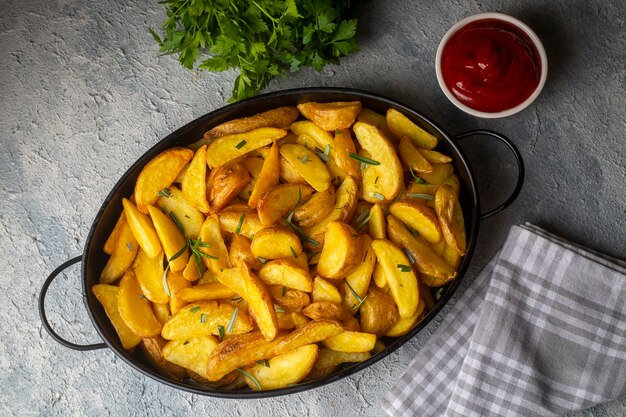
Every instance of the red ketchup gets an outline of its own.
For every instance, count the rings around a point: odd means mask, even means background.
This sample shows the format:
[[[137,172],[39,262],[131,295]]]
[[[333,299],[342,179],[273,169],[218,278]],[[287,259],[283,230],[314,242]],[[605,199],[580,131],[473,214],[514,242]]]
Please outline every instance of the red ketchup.
[[[522,31],[510,23],[494,19],[485,19],[469,23],[454,34],[445,45],[442,51],[442,74],[444,82],[453,95],[462,103],[476,110],[486,112],[497,112],[513,108],[527,99],[540,83],[541,65],[539,53],[530,38]]]

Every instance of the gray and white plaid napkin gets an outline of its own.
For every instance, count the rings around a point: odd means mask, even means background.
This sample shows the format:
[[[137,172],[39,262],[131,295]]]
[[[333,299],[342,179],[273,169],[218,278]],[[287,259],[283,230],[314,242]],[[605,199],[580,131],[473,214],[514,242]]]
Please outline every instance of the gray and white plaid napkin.
[[[383,409],[392,416],[482,417],[491,416],[559,416],[618,398],[626,394],[626,263],[606,257],[565,241],[532,225],[512,227],[504,246],[462,295],[406,372],[382,400]]]

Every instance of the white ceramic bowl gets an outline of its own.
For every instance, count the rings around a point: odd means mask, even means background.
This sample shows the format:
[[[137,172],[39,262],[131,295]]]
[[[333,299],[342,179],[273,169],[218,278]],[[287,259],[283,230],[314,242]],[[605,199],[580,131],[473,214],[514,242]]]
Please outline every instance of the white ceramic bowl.
[[[437,80],[442,90],[448,99],[458,108],[471,115],[484,118],[499,118],[509,116],[517,113],[527,107],[535,100],[542,90],[545,84],[547,78],[548,66],[547,57],[542,43],[536,34],[525,24],[519,20],[506,14],[498,13],[480,13],[463,19],[452,26],[443,37],[437,49],[435,65]],[[539,55],[541,67],[541,71],[539,83],[531,95],[523,102],[511,108],[496,112],[485,112],[474,109],[464,104],[454,96],[445,83],[443,79],[441,66],[442,54],[443,49],[451,36],[471,22],[485,19],[493,19],[503,21],[516,27],[528,36],[535,46]]]

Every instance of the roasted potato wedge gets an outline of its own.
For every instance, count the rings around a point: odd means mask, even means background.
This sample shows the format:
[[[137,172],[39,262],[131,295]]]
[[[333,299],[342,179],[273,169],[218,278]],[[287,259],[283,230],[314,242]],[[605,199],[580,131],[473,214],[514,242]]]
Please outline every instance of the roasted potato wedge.
[[[177,294],[179,298],[189,303],[204,301],[220,300],[236,296],[236,292],[219,282],[211,282],[213,283],[199,284],[192,287],[181,289]]]
[[[464,219],[461,207],[455,192],[450,185],[444,184],[438,188],[435,198],[435,203],[436,211],[446,243],[460,255],[464,255],[466,251],[466,237]]]
[[[278,332],[278,324],[271,296],[267,287],[249,268],[246,264],[239,267],[240,278],[245,291],[242,295],[248,303],[250,313],[259,329],[267,340],[270,341],[274,339]]]
[[[334,145],[331,155],[333,156],[333,160],[339,169],[347,174],[357,179],[361,177],[360,162],[350,156],[356,154],[356,149],[355,144],[349,129],[335,130]]]
[[[307,199],[303,199],[301,204],[294,209],[293,219],[299,226],[304,227],[311,226],[321,221],[330,214],[334,207],[335,203],[335,190],[331,186],[329,189],[323,192],[318,192],[314,193]]]
[[[149,216],[139,211],[137,207],[129,200],[125,198],[122,200],[127,221],[134,236],[140,247],[151,257],[157,257],[161,252],[161,243],[154,226]]]
[[[309,376],[313,379],[317,379],[322,378],[330,374],[338,366],[344,363],[356,363],[363,362],[371,357],[370,352],[360,352],[352,353],[335,351],[327,348],[321,348],[318,353],[318,357],[313,370]]]
[[[448,156],[434,150],[424,149],[420,149],[419,151],[426,160],[431,163],[447,163],[452,162],[452,158]]]
[[[274,142],[269,151],[264,158],[263,165],[254,185],[252,192],[248,200],[248,204],[250,208],[257,208],[258,202],[265,193],[277,185],[278,185],[280,178],[280,169],[281,165],[280,160],[279,147],[278,142]]]
[[[119,239],[121,230],[123,225],[126,221],[125,216],[123,210],[111,233],[107,239],[103,247],[103,251],[108,255],[112,255],[115,249],[117,243]]]
[[[375,285],[379,288],[386,288],[387,286],[387,279],[385,271],[380,263],[376,263],[373,273],[373,279],[375,283]]]
[[[208,191],[208,200],[213,212],[216,213],[220,211],[230,203],[250,181],[251,178],[249,173],[241,163],[232,163],[230,164],[221,166],[214,169],[209,175],[207,187]]]
[[[393,326],[399,318],[399,313],[393,298],[391,295],[375,287],[371,287],[367,293],[367,297],[364,301],[359,310],[360,314],[360,327],[363,332],[374,334],[379,337],[384,336]]]
[[[419,322],[424,310],[421,308],[422,304],[421,302],[417,311],[411,316],[404,318],[400,317],[392,327],[387,331],[386,336],[389,337],[398,337],[402,336],[406,334]]]
[[[344,331],[341,325],[335,321],[329,320],[313,320],[298,328],[283,339],[276,347],[274,354],[279,355],[292,351],[302,346],[303,346],[322,341],[330,337],[338,335]]]
[[[218,214],[219,224],[222,231],[226,233],[235,233],[240,234],[250,239],[264,227],[260,221],[257,212],[244,209],[235,209],[227,208]]]
[[[188,236],[193,239],[197,239],[199,235],[202,224],[204,221],[204,215],[197,209],[184,197],[183,192],[173,185],[168,188],[161,191],[157,204],[167,215],[174,216],[179,220]]]
[[[198,249],[209,256],[202,257],[206,267],[216,274],[218,274],[223,270],[231,267],[229,255],[220,230],[220,221],[216,215],[212,215],[207,217],[201,228],[200,239],[203,243],[211,246],[202,246]]]
[[[218,345],[217,339],[211,336],[203,336],[184,339],[172,340],[167,343],[162,350],[162,354],[165,359],[171,363],[194,372],[204,378],[206,378],[206,370],[208,357]]]
[[[337,304],[341,304],[342,300],[341,294],[338,289],[334,285],[329,282],[318,276],[313,281],[313,287],[312,296],[313,302],[329,302]]]
[[[246,369],[256,380],[245,379],[249,387],[254,390],[267,390],[283,388],[291,384],[298,383],[310,373],[316,361],[318,352],[318,346],[314,344],[309,344],[298,348],[290,352],[270,358],[267,364],[256,364]]]
[[[433,184],[438,186],[444,183],[449,176],[453,173],[453,166],[449,163],[431,163],[432,171],[427,173],[426,172],[420,173],[420,177],[428,183]]]
[[[186,265],[182,272],[183,277],[188,281],[193,282],[198,281],[202,276],[206,268],[203,264],[201,260],[196,260],[194,256],[190,256]]]
[[[312,121],[323,129],[328,131],[332,131],[340,129],[348,129],[355,121],[361,110],[361,103],[358,101],[350,102],[336,102],[326,103],[308,102],[299,104],[297,108],[304,117]]]
[[[168,289],[169,295],[169,306],[172,315],[177,313],[189,303],[187,301],[179,297],[180,292],[185,289],[191,287],[191,283],[183,277],[181,273],[169,271],[166,277],[166,284]]]
[[[293,261],[285,259],[278,259],[266,263],[259,271],[259,276],[267,285],[279,285],[306,292],[312,292],[313,288],[312,280],[308,271],[302,269]]]
[[[166,359],[163,355],[163,350],[167,343],[164,339],[159,336],[148,338],[144,338],[140,345],[141,350],[156,369],[168,376],[177,380],[181,380],[185,377],[186,373],[184,368],[178,365],[173,361]]]
[[[302,178],[317,191],[320,192],[327,190],[330,186],[331,178],[325,165],[319,157],[314,152],[299,144],[286,144],[280,147],[280,155],[295,168]]]
[[[386,116],[387,125],[390,131],[399,139],[405,136],[409,137],[418,148],[432,149],[436,147],[438,142],[436,137],[435,137],[414,123],[408,118],[400,112],[394,109],[388,109]]]
[[[152,303],[152,308],[156,318],[163,325],[168,321],[171,316],[170,307],[169,309],[169,304],[164,304]]]
[[[385,116],[363,107],[357,118],[358,122],[363,122],[374,126],[378,128],[385,136],[388,139],[394,144],[398,141],[388,128]]]
[[[414,201],[404,200],[392,204],[390,208],[390,213],[392,214],[408,226],[415,230],[426,240],[430,243],[437,243],[441,240],[442,234],[440,225],[436,214],[433,209],[423,204]]]
[[[185,237],[177,224],[161,211],[153,206],[148,206],[151,218],[160,241],[164,252],[169,263],[170,270],[174,272],[182,271],[185,267],[189,258],[189,252],[187,248],[187,243]]]
[[[352,317],[349,310],[342,305],[337,303],[322,301],[318,301],[310,304],[303,309],[303,314],[313,320],[327,319],[337,321],[342,323]]]
[[[369,234],[373,239],[384,239],[387,237],[386,228],[386,222],[384,213],[381,205],[375,203],[371,208],[369,214],[368,228]]]
[[[118,306],[120,315],[125,324],[137,335],[143,337],[150,337],[158,335],[161,332],[162,326],[153,313],[150,302],[146,299],[141,297],[143,295],[134,273],[131,269],[124,274],[120,283],[118,297]]]
[[[399,156],[404,165],[410,169],[418,173],[425,173],[432,172],[433,169],[430,163],[414,145],[412,141],[406,136],[400,138],[398,149]]]
[[[213,139],[227,135],[243,133],[260,128],[268,127],[285,129],[289,127],[294,120],[298,117],[298,111],[295,107],[285,106],[259,113],[253,116],[236,119],[226,122],[214,127],[205,133],[204,137],[208,139]]]
[[[419,201],[429,207],[434,208],[434,197],[438,186],[433,184],[412,182],[407,188],[406,192],[405,197],[410,198],[410,196],[417,197],[421,197]],[[431,196],[427,199],[426,196]]]
[[[225,303],[219,303],[214,301],[204,302],[192,303],[173,315],[171,319],[164,325],[161,334],[162,337],[169,340],[184,339],[214,335],[215,336],[219,335],[219,331],[218,326],[223,326],[224,329],[228,329],[230,321],[234,318],[232,329],[230,333],[234,335],[239,334],[246,333],[252,330],[252,323],[248,314],[239,309],[235,316],[235,307]]]
[[[297,257],[302,251],[302,245],[300,240],[296,234],[288,230],[273,226],[262,229],[256,233],[251,243],[251,250],[255,257],[266,259],[277,259],[293,257]]]
[[[196,151],[194,156],[181,183],[181,189],[186,200],[190,203],[198,210],[204,213],[208,213],[210,209],[206,196],[207,196],[207,180],[206,175],[207,171],[206,156],[206,146],[202,146]]]
[[[322,344],[326,347],[333,350],[343,352],[357,353],[362,352],[368,352],[372,350],[376,341],[376,336],[373,334],[361,332],[349,331],[345,331],[335,336],[332,336],[322,341]]]
[[[138,253],[140,247],[127,221],[125,215],[121,221],[113,252],[102,271],[100,277],[100,284],[109,284],[122,277],[125,272],[133,263]]]
[[[366,296],[370,283],[372,275],[376,262],[376,256],[371,247],[372,239],[367,235],[361,235],[359,244],[361,247],[362,258],[355,270],[345,277],[343,303],[345,307],[356,313],[359,300],[354,296],[353,291],[362,299]]]
[[[127,326],[125,321],[122,318],[119,311],[119,288],[115,286],[104,284],[95,284],[91,290],[94,295],[102,305],[115,330],[119,337],[123,348],[127,350],[133,349],[135,347],[142,341],[141,337],[137,335]]]
[[[299,204],[306,200],[313,192],[312,188],[307,185],[297,184],[281,184],[269,190],[262,196],[257,205],[259,219],[264,226],[271,226],[289,213],[295,210]]]
[[[257,269],[261,267],[261,263],[254,255],[251,250],[251,243],[249,238],[239,234],[232,234],[229,249],[229,257],[232,266],[240,266],[244,264],[248,265],[250,268]]]
[[[315,141],[318,148],[325,151],[326,146],[332,147],[334,143],[333,138],[326,130],[321,127],[310,121],[298,121],[291,124],[291,131],[298,136],[305,134],[307,135]]]
[[[207,164],[212,168],[220,167],[251,151],[270,144],[282,138],[287,134],[287,130],[269,127],[262,127],[243,133],[230,134],[219,137],[209,144],[207,150]]]
[[[138,209],[144,214],[148,214],[147,206],[152,205],[157,201],[160,191],[170,186],[174,181],[182,170],[193,157],[195,153],[189,149],[183,148],[172,148],[162,152],[156,156],[146,164],[140,173],[135,184],[134,195],[134,199]]]
[[[310,303],[309,295],[303,291],[297,290],[280,285],[269,285],[268,288],[273,299],[276,305],[287,310],[298,311]]]
[[[317,271],[322,277],[334,279],[343,277],[347,275],[355,269],[361,259],[361,246],[358,233],[352,227],[345,223],[341,222],[330,222],[326,229],[323,248],[317,266]]]
[[[134,271],[142,292],[147,299],[155,303],[163,304],[169,302],[169,296],[167,295],[163,286],[162,279],[164,271],[163,264],[163,256],[158,256],[151,259],[145,252],[140,251],[134,263]]]

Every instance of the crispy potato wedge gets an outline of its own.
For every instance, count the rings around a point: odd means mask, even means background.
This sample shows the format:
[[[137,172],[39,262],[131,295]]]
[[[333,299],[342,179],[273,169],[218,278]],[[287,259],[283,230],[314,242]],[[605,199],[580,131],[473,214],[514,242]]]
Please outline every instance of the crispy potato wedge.
[[[453,172],[453,166],[449,163],[445,163],[441,164],[437,163],[431,163],[432,171],[428,173],[424,172],[420,174],[420,177],[430,184],[433,184],[438,186],[442,184]]]
[[[213,212],[216,213],[220,211],[225,207],[239,194],[241,190],[247,186],[251,178],[249,173],[241,163],[230,163],[232,164],[223,165],[214,169],[209,175],[207,187],[209,203]]]
[[[219,137],[209,144],[207,150],[207,163],[212,168],[220,167],[249,152],[267,145],[283,137],[288,133],[285,130],[271,127],[262,127],[243,133],[230,134]]]
[[[351,291],[356,292],[360,298],[364,298],[368,292],[372,275],[376,262],[376,256],[371,247],[372,239],[367,235],[360,235],[361,252],[365,255],[360,259],[360,263],[354,271],[345,277],[344,290],[343,305],[348,309],[356,313],[359,302]]]
[[[332,336],[322,341],[322,344],[326,347],[332,350],[343,352],[357,353],[362,352],[368,352],[372,350],[376,341],[376,335],[368,333],[351,331],[345,331],[335,336]]]
[[[315,141],[318,148],[324,151],[327,145],[332,148],[334,143],[333,138],[326,130],[321,127],[310,121],[298,121],[291,124],[291,131],[298,136],[305,134],[307,135]]]
[[[94,295],[102,305],[115,330],[119,337],[123,348],[127,350],[133,349],[135,347],[141,342],[141,337],[137,336],[126,324],[120,314],[118,306],[119,294],[119,288],[115,286],[104,284],[96,284],[91,289]]]
[[[198,210],[204,213],[208,213],[210,209],[209,204],[206,197],[207,193],[207,181],[206,174],[207,170],[206,157],[206,146],[201,146],[196,152],[182,181],[181,186],[182,192],[186,200]]]
[[[169,271],[166,277],[166,282],[169,293],[170,298],[169,303],[170,310],[172,315],[177,313],[189,303],[187,301],[179,297],[180,292],[185,289],[191,287],[191,283],[184,278],[181,273]]]
[[[344,323],[347,320],[352,317],[349,310],[342,305],[337,303],[322,301],[318,301],[310,304],[303,309],[303,314],[313,320],[327,319]]]
[[[209,356],[218,345],[217,339],[211,336],[204,336],[202,337],[195,337],[184,339],[172,340],[166,343],[162,351],[163,357],[171,363],[192,371],[202,377],[206,378],[206,372],[207,360]]]
[[[299,255],[302,251],[302,245],[300,240],[296,234],[290,231],[275,226],[271,226],[263,229],[256,233],[251,243],[251,250],[255,257],[266,259],[276,259],[287,258]]]
[[[208,269],[206,269],[203,274],[201,278],[197,281],[197,285],[205,284],[218,281],[217,276],[218,278],[218,274],[217,274],[212,271]]]
[[[411,200],[404,200],[392,204],[390,208],[390,212],[405,224],[415,230],[426,240],[430,243],[438,243],[442,237],[442,233],[437,216],[433,209],[421,203]]]
[[[276,314],[278,325],[279,330],[292,330],[295,328],[295,324],[292,317],[291,318],[291,313],[287,312],[277,311]]]
[[[368,224],[368,230],[371,237],[375,239],[384,239],[387,237],[386,228],[386,222],[384,213],[381,205],[375,203],[371,208],[369,214],[370,218]]]
[[[386,117],[367,108],[362,108],[362,109],[357,118],[358,122],[363,122],[374,126],[378,128],[385,136],[388,139],[394,144],[398,141],[393,134],[392,134],[387,125]]]
[[[278,324],[271,295],[265,284],[250,270],[248,266],[244,264],[239,269],[241,281],[245,289],[245,293],[241,294],[248,303],[250,313],[259,329],[267,340],[270,341],[276,337],[278,332]]]
[[[368,164],[363,171],[363,198],[367,201],[373,203],[379,203],[382,201],[377,196],[382,195],[385,200],[390,201],[394,199],[402,190],[404,183],[403,170],[402,165],[391,142],[374,126],[360,122],[356,122],[353,127],[356,136],[358,141],[364,150],[371,156],[375,156],[380,165],[374,165]]]
[[[441,257],[436,254],[424,239],[420,236],[414,236],[399,219],[392,215],[387,217],[389,238],[395,244],[409,252],[415,261],[414,265],[417,270],[422,274],[430,275],[438,278],[439,286],[451,281],[456,277],[456,270],[445,262]]]
[[[252,178],[257,179],[260,174],[262,170],[264,163],[264,159],[260,157],[256,157],[248,156],[242,162],[244,166],[249,173]]]
[[[111,233],[107,239],[103,247],[103,251],[108,255],[112,255],[115,249],[117,243],[119,239],[120,233],[123,225],[126,221],[125,216],[123,210]]]
[[[296,329],[298,329],[310,322],[310,319],[303,314],[299,312],[291,312],[291,317],[294,323]]]
[[[312,292],[313,288],[313,283],[308,271],[302,269],[293,261],[285,259],[278,259],[266,263],[259,271],[259,276],[267,285],[280,285],[306,292]]]
[[[197,281],[201,278],[203,273],[206,268],[202,262],[196,262],[195,256],[190,256],[186,265],[182,272],[183,277],[188,281],[193,282]]]
[[[376,254],[379,263],[381,264],[386,276],[388,285],[399,312],[401,318],[411,317],[416,311],[419,301],[419,293],[417,283],[417,278],[411,266],[410,262],[402,250],[388,240],[374,240],[372,243],[372,248]]]
[[[303,199],[301,204],[294,210],[293,219],[300,227],[307,227],[319,222],[330,214],[334,207],[335,203],[335,191],[333,187],[329,187],[327,191],[314,193],[307,199]]]
[[[442,184],[442,185],[446,184],[450,186],[453,190],[457,197],[457,199],[460,194],[461,189],[461,185],[460,178],[454,173],[452,173],[446,178]]]
[[[240,268],[238,267],[236,268],[229,268],[222,271],[217,277],[218,281],[224,285],[243,298],[245,297],[246,288],[241,275]]]
[[[413,315],[406,318],[399,318],[393,326],[387,331],[386,336],[389,337],[399,337],[404,335],[408,333],[419,321],[422,315],[423,311],[419,309]]]
[[[118,301],[119,314],[126,325],[137,335],[143,337],[150,337],[158,335],[161,331],[162,326],[153,313],[150,302],[146,299],[141,297],[142,293],[134,272],[129,269],[123,276],[119,286]]]
[[[120,278],[133,263],[136,257],[140,247],[124,215],[121,223],[113,252],[102,271],[100,277],[100,284],[108,284],[113,282]]]
[[[164,304],[169,302],[169,297],[166,293],[163,286],[162,279],[164,271],[163,264],[163,255],[151,258],[144,252],[140,251],[134,263],[134,271],[138,282],[144,296],[149,300],[155,303]]]
[[[261,263],[254,255],[251,250],[251,243],[249,238],[239,234],[232,234],[229,249],[229,255],[231,266],[240,266],[244,264],[248,265],[250,268],[257,269],[261,267]]]
[[[167,360],[162,354],[163,350],[167,343],[164,339],[159,336],[148,338],[144,338],[140,345],[142,351],[149,361],[157,370],[166,375],[177,380],[181,380],[185,377],[186,373],[185,369],[172,361]]]
[[[186,199],[183,194],[183,192],[173,185],[166,189],[168,190],[163,192],[157,201],[158,206],[168,214],[172,212],[180,222],[182,224],[186,234],[192,239],[196,239],[199,235],[202,224],[204,221],[204,215],[190,203]]]
[[[278,185],[280,178],[280,158],[278,142],[274,142],[266,156],[264,157],[264,161],[260,172],[252,190],[248,203],[250,208],[257,208],[258,202],[265,193],[277,185]]]
[[[213,283],[199,284],[192,287],[181,289],[177,294],[179,298],[189,303],[204,301],[220,300],[236,296],[236,292],[219,282],[211,282]]]
[[[231,267],[229,255],[220,230],[220,221],[216,215],[212,215],[207,217],[201,228],[200,237],[201,241],[206,244],[211,245],[210,247],[200,247],[199,250],[209,256],[202,258],[207,268],[216,274],[220,273],[223,270]]]
[[[222,136],[248,132],[259,128],[268,127],[287,129],[293,121],[297,119],[298,115],[298,110],[294,107],[286,106],[280,107],[259,113],[253,116],[236,119],[226,122],[214,127],[205,133],[204,137],[208,139],[214,139]]]
[[[435,198],[435,203],[436,211],[444,238],[448,246],[455,250],[461,256],[465,254],[466,250],[466,236],[463,212],[455,192],[450,185],[444,184],[438,188]]]
[[[339,169],[349,175],[355,178],[361,178],[360,162],[350,157],[350,154],[356,154],[356,149],[354,141],[350,133],[350,130],[346,128],[341,130],[336,130],[334,138],[334,146],[332,149],[332,153],[333,159]]]
[[[134,195],[135,202],[139,211],[148,215],[147,205],[152,205],[157,201],[160,191],[170,186],[174,181],[185,166],[194,157],[194,152],[186,148],[172,148],[162,152],[156,156],[145,165],[139,175],[135,184]]]
[[[269,291],[276,305],[285,309],[294,311],[299,311],[310,303],[309,295],[303,291],[297,290],[280,285],[268,285]]]
[[[361,260],[361,246],[358,233],[352,227],[345,223],[336,221],[337,222],[331,222],[327,225],[322,252],[317,265],[317,271],[322,277],[334,279],[343,277],[347,275],[355,269]]]
[[[231,206],[218,214],[219,222],[221,230],[226,233],[238,233],[250,239],[264,227],[260,221],[257,212],[244,209],[235,209]],[[239,225],[243,215],[243,221],[240,227]]]
[[[153,206],[147,206],[155,229],[158,235],[164,252],[169,263],[170,269],[174,272],[182,271],[185,267],[189,258],[189,252],[186,247],[187,243],[178,225],[160,210]]]
[[[424,149],[420,149],[419,151],[426,160],[431,163],[447,163],[452,162],[452,158],[448,156],[434,150]]]
[[[394,109],[389,109],[386,114],[387,125],[390,131],[399,139],[405,136],[409,137],[418,148],[432,149],[436,147],[438,142],[436,137],[427,132],[412,121],[400,112]]]
[[[313,287],[312,296],[313,302],[329,302],[337,304],[341,304],[342,300],[341,295],[339,291],[334,285],[329,282],[318,276],[313,280]]]
[[[330,337],[338,335],[344,331],[341,325],[335,321],[329,320],[313,320],[300,327],[285,337],[275,348],[274,354],[278,355],[293,351],[299,347],[319,342],[324,340]]]
[[[290,162],[288,162],[285,158],[281,156],[280,159],[280,178],[283,182],[293,184],[307,184],[306,181]]]
[[[371,357],[370,352],[356,352],[352,353],[335,351],[327,348],[321,348],[318,353],[318,357],[313,370],[309,376],[313,379],[320,379],[330,374],[340,365],[344,363],[356,363],[363,362]]]
[[[312,370],[317,358],[318,350],[318,346],[314,344],[309,344],[298,348],[290,352],[270,358],[267,364],[256,364],[246,369],[254,377],[256,382],[246,378],[249,387],[254,390],[266,390],[279,389],[299,382],[307,376]]]
[[[358,101],[352,101],[350,102],[335,102],[325,103],[309,102],[298,104],[297,108],[304,117],[310,120],[323,129],[328,131],[332,131],[340,129],[347,129],[351,127],[361,110],[361,103]]]
[[[164,325],[161,333],[162,337],[169,340],[184,339],[214,335],[219,335],[218,326],[222,326],[226,329],[233,316],[236,307],[225,303],[219,303],[214,301],[204,302],[192,303],[173,315],[171,319]],[[239,310],[237,314],[230,334],[239,334],[246,333],[252,330],[252,323],[248,314],[243,311]]]
[[[280,155],[288,161],[309,185],[319,192],[325,191],[330,187],[331,179],[330,175],[325,165],[316,153],[299,144],[286,144],[280,147]]]
[[[255,362],[259,360],[271,357],[277,346],[281,341],[281,337],[267,342],[261,332],[253,332],[251,333],[238,335],[225,340],[218,345],[207,358],[207,367],[206,376],[209,381],[216,381],[220,379],[225,375],[237,369]]]
[[[375,283],[375,285],[379,288],[386,288],[388,284],[387,283],[387,279],[386,274],[381,264],[380,263],[376,263],[373,273],[373,279]]]
[[[164,304],[152,303],[152,308],[156,318],[163,325],[168,321],[171,315],[169,304]]]
[[[139,245],[150,257],[157,257],[161,252],[161,243],[154,226],[149,216],[139,211],[137,207],[129,200],[124,198],[122,201],[123,202],[124,210],[128,224]]]
[[[374,334],[379,337],[384,336],[393,326],[399,318],[398,310],[392,296],[376,287],[371,287],[367,293],[367,297],[359,309],[360,315],[360,327],[363,332]]]
[[[262,196],[257,205],[259,219],[263,225],[268,226],[272,225],[296,208],[301,203],[307,199],[313,192],[312,188],[307,185],[299,184],[283,184],[276,186],[269,190]]]
[[[425,173],[432,172],[433,168],[429,161],[425,158],[408,137],[406,136],[400,138],[398,149],[399,156],[404,165],[418,173]]]
[[[293,258],[293,256],[287,259],[293,260],[292,261],[301,268],[305,270],[308,270],[309,268],[307,256],[307,253],[303,252],[298,255],[297,257]]]
[[[445,245],[442,255],[443,259],[450,265],[457,270],[462,260],[462,257],[458,252],[448,245]]]

